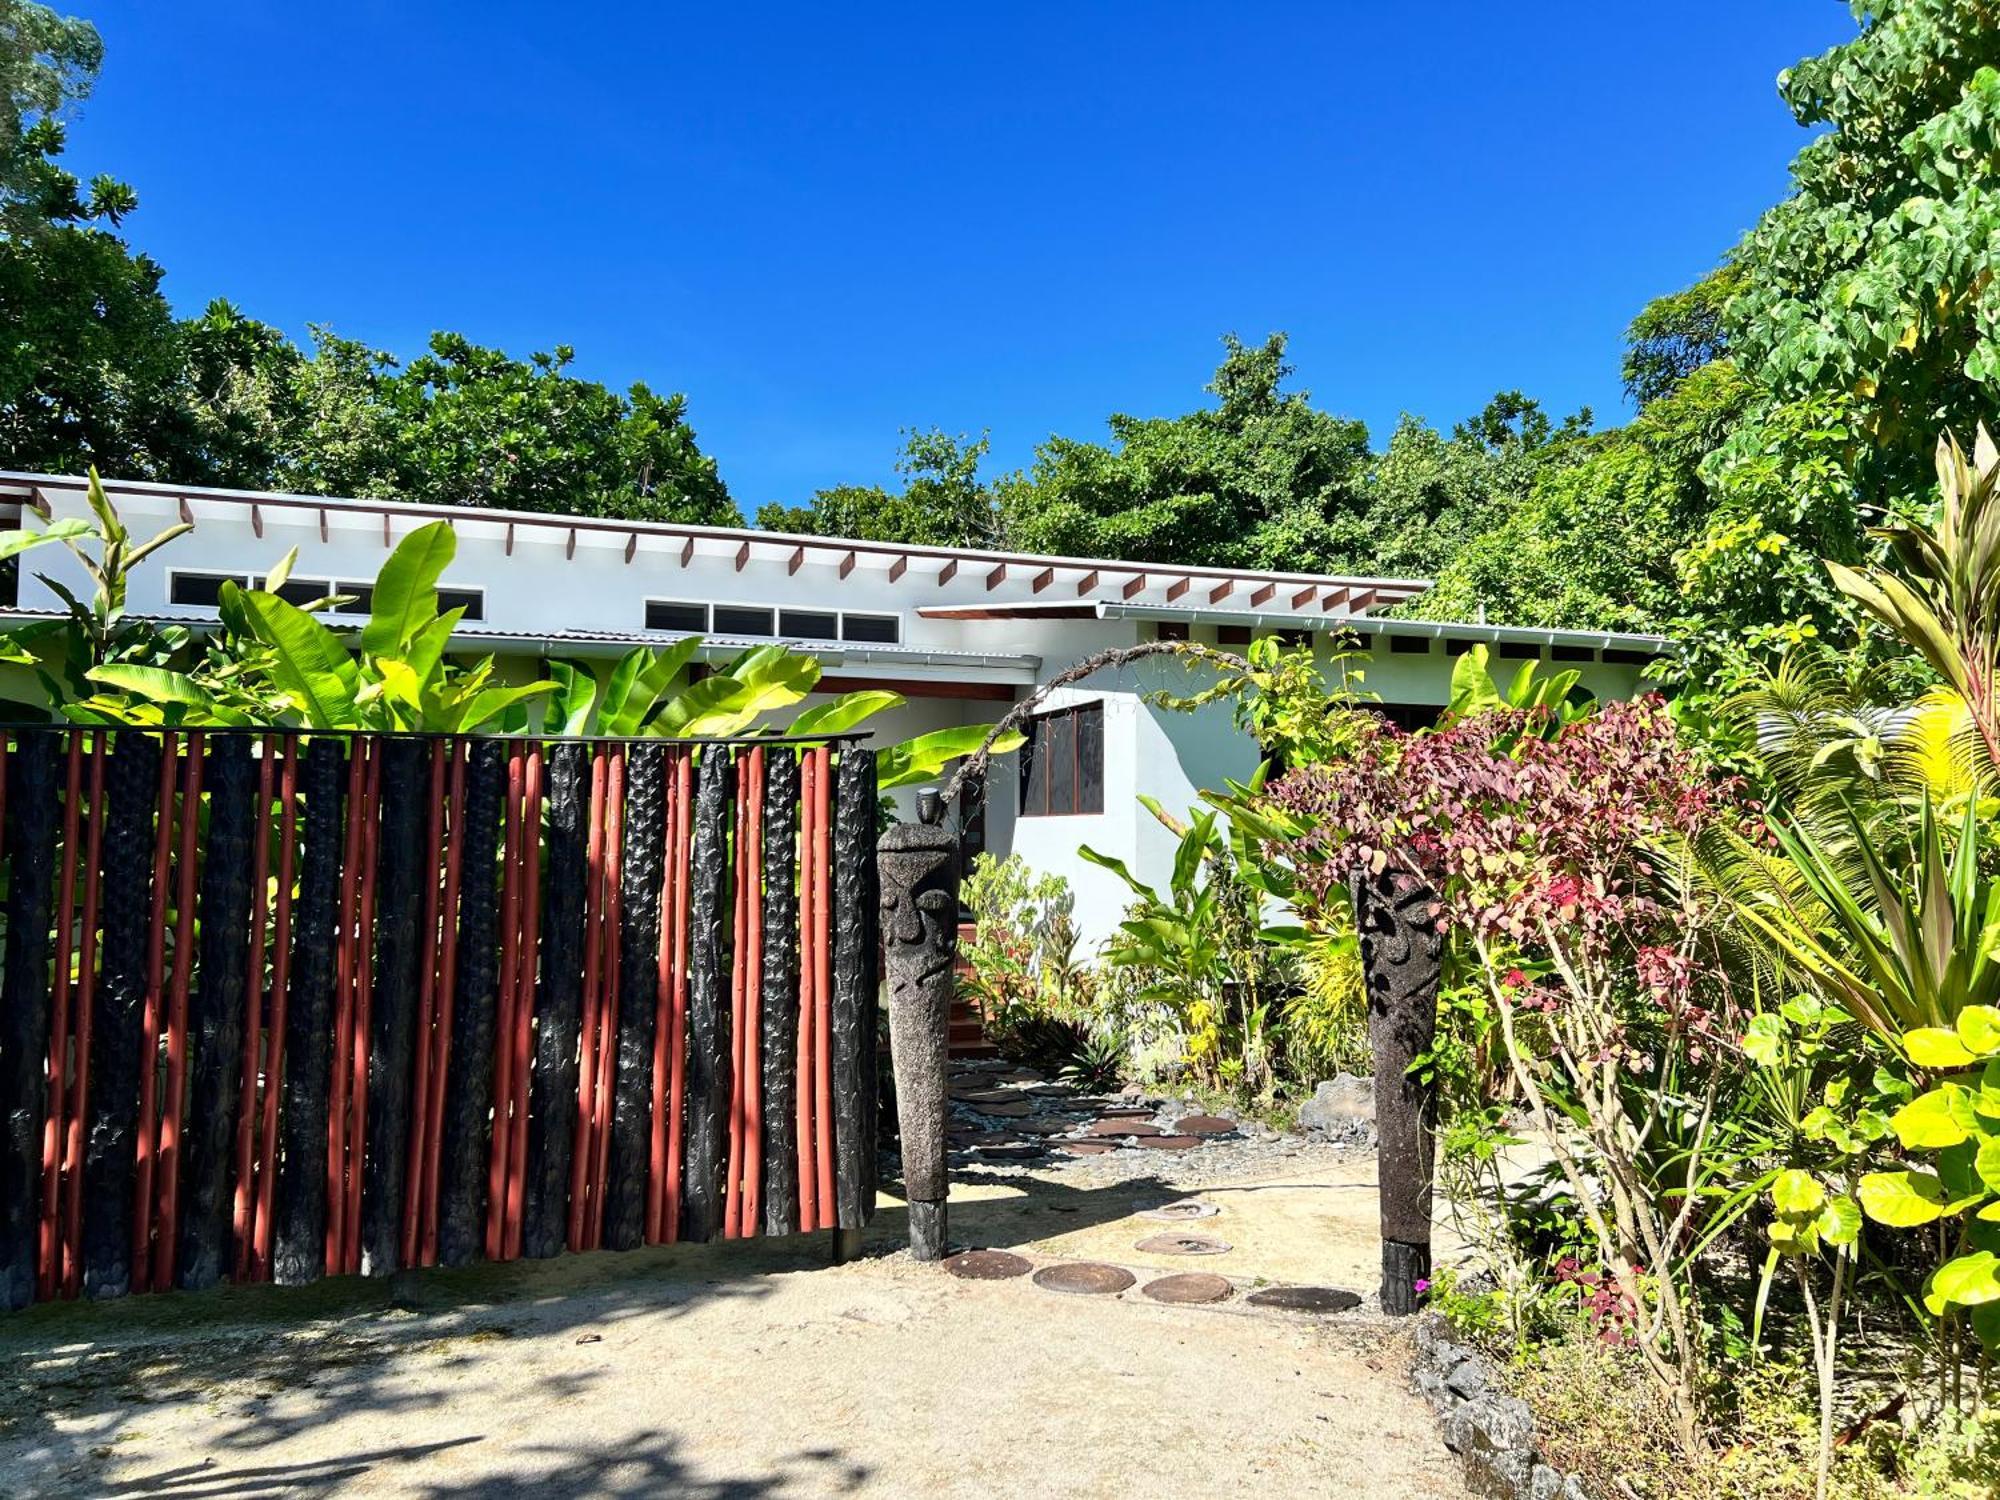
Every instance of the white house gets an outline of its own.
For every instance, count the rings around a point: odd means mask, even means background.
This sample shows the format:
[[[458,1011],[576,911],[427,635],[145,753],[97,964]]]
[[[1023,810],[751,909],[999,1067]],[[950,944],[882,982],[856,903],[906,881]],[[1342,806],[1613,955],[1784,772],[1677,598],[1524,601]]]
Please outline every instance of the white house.
[[[459,545],[442,585],[467,612],[456,644],[527,669],[535,658],[590,658],[701,633],[713,659],[777,638],[819,657],[825,694],[877,686],[901,693],[907,704],[870,722],[878,744],[948,725],[987,721],[1084,656],[1152,639],[1190,639],[1230,648],[1277,631],[1324,643],[1347,638],[1366,690],[1405,721],[1430,717],[1446,701],[1453,658],[1480,641],[1505,660],[1538,659],[1579,669],[1584,686],[1601,697],[1631,694],[1645,662],[1665,648],[1658,637],[1381,619],[1377,612],[1425,590],[1425,580],[1336,577],[900,545],[730,529],[108,481],[110,499],[138,536],[186,519],[195,529],[142,564],[127,604],[133,614],[198,620],[212,616],[221,580],[259,578],[291,547],[299,550],[288,593],[304,601],[337,591],[359,596],[352,610],[366,613],[367,585],[400,535],[435,518],[451,521]],[[1222,705],[1180,714],[1145,701],[1150,689],[1200,685],[1183,665],[1164,660],[1086,679],[1054,694],[1031,724],[1031,752],[997,764],[967,839],[1068,878],[1076,892],[1080,938],[1092,946],[1115,926],[1127,898],[1115,877],[1077,857],[1082,844],[1122,857],[1141,878],[1163,879],[1173,839],[1135,800],[1144,792],[1174,809],[1255,768],[1259,752]],[[0,527],[18,526],[28,506],[54,517],[88,516],[82,478],[0,472]],[[84,594],[88,584],[71,557],[47,547],[25,557],[15,601],[0,616],[43,616],[62,607],[40,573]]]

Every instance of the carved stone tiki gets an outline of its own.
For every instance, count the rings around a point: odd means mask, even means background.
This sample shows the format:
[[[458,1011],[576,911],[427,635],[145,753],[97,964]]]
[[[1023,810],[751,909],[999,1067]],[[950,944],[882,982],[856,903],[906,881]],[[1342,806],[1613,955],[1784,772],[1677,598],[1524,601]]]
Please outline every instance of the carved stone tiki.
[[[1383,1273],[1381,1299],[1385,1312],[1403,1316],[1416,1311],[1422,1297],[1415,1283],[1430,1276],[1436,1108],[1435,1086],[1410,1075],[1413,1061],[1430,1050],[1435,1036],[1443,936],[1431,909],[1436,898],[1426,885],[1392,869],[1373,876],[1357,874],[1351,883],[1368,1003],[1370,1047],[1373,1055]]]
[[[912,1255],[919,1260],[940,1260],[946,1244],[947,1042],[957,943],[959,876],[956,840],[948,829],[935,823],[894,824],[878,840],[882,940],[889,991],[891,1042]]]

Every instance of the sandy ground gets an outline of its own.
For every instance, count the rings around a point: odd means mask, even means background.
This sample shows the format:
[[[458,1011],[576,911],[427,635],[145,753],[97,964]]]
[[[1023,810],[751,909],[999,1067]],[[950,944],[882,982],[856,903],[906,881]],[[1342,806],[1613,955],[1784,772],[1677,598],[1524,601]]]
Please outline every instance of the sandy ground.
[[[1404,1332],[1366,1308],[1326,1319],[1254,1310],[1238,1299],[1212,1307],[1157,1306],[1135,1289],[1115,1297],[1060,1296],[1022,1280],[970,1283],[907,1260],[901,1206],[886,1200],[858,1261],[832,1268],[827,1236],[776,1243],[667,1249],[289,1290],[253,1288],[27,1311],[0,1324],[0,1491],[9,1496],[687,1496],[710,1500],[847,1495],[1203,1497],[1249,1493],[1458,1498],[1466,1493],[1426,1408],[1407,1391]],[[1136,1271],[1219,1271],[1244,1291],[1277,1280],[1370,1289],[1376,1257],[1371,1157],[1307,1148],[1260,1181],[1234,1181],[1215,1151],[1028,1175],[964,1174],[953,1203],[953,1240],[1019,1251],[1037,1261],[1095,1257]],[[1196,1260],[1142,1254],[1135,1242],[1166,1229],[1215,1236],[1234,1248]],[[1134,1216],[1191,1188],[1222,1211],[1197,1223],[1170,1226]]]

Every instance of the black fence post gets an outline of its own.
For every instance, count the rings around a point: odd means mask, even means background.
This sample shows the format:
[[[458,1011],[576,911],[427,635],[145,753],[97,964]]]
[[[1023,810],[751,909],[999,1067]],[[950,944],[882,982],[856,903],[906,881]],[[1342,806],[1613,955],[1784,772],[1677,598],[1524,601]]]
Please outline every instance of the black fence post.
[[[942,822],[942,804],[933,793],[919,803],[923,822],[893,824],[878,840],[881,929],[889,990],[891,1044],[912,1257],[928,1262],[942,1258],[946,1248],[948,1180],[946,1157],[948,1026],[955,979],[960,872],[956,840]]]
[[[1432,910],[1436,897],[1426,885],[1388,869],[1377,875],[1356,874],[1350,885],[1362,955],[1373,1060],[1382,1259],[1381,1301],[1385,1312],[1399,1316],[1414,1313],[1423,1301],[1416,1283],[1429,1277],[1435,1152],[1436,1086],[1411,1074],[1412,1063],[1431,1050],[1435,1036],[1443,936]]]

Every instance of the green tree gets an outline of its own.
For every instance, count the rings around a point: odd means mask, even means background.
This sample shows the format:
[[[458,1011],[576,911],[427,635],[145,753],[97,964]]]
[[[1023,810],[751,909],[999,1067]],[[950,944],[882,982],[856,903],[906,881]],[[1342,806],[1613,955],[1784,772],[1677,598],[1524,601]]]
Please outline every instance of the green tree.
[[[906,429],[904,448],[894,467],[905,483],[900,493],[880,486],[846,485],[818,491],[805,508],[768,503],[757,511],[757,525],[764,530],[882,541],[916,545],[988,547],[997,542],[994,492],[977,475],[991,444],[985,435],[975,442],[937,430]]]
[[[1000,484],[1002,530],[1010,546],[1026,551],[1307,571],[1322,567],[1350,543],[1368,461],[1366,428],[1312,407],[1308,393],[1279,389],[1292,370],[1284,359],[1286,337],[1274,333],[1259,347],[1246,346],[1233,336],[1225,337],[1225,358],[1207,388],[1218,404],[1173,418],[1110,417],[1111,446],[1053,437],[1039,447],[1030,471]]]
[[[65,113],[90,93],[102,62],[102,44],[94,27],[24,0],[0,0],[0,461],[15,467],[79,470],[91,462],[144,477],[159,472],[160,460],[150,436],[170,402],[179,367],[172,311],[159,290],[161,267],[129,249],[115,231],[137,204],[131,187],[102,174],[86,186],[59,162],[66,144]]]

